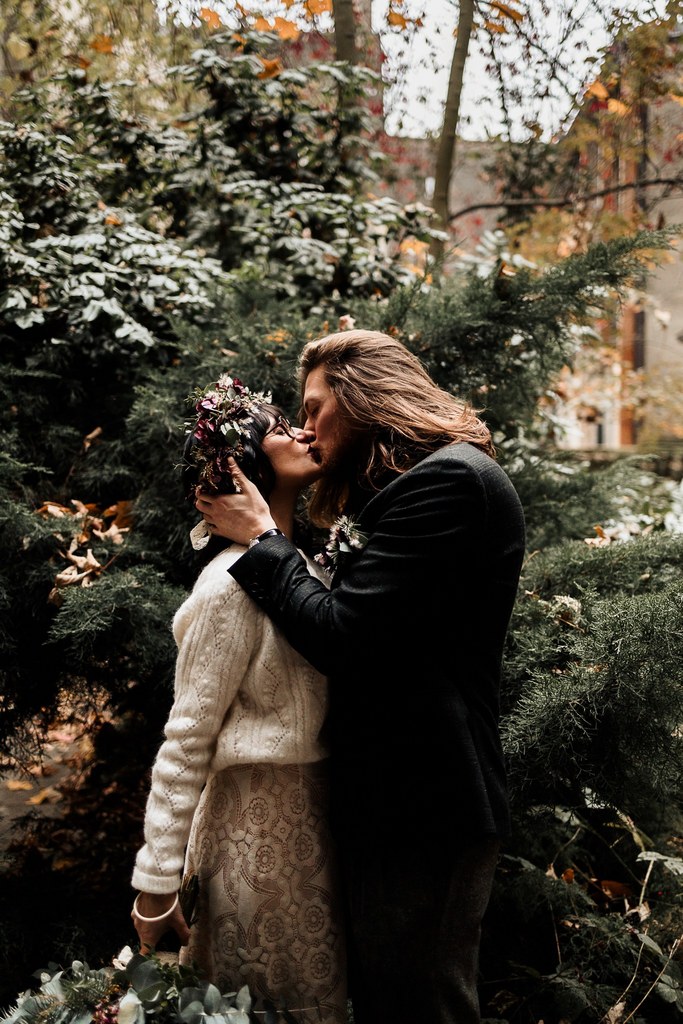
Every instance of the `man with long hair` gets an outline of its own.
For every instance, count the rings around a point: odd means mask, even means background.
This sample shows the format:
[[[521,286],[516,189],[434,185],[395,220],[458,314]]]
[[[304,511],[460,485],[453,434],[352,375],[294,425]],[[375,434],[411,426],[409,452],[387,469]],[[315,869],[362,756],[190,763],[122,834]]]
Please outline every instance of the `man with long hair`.
[[[475,1024],[480,1020],[476,985],[481,922],[489,898],[500,842],[510,828],[504,762],[498,729],[500,673],[504,638],[517,588],[524,547],[523,513],[511,482],[496,463],[489,430],[473,411],[434,384],[416,357],[392,337],[376,332],[348,331],[307,344],[300,361],[304,425],[300,436],[324,469],[308,509],[314,522],[333,526],[325,554],[334,571],[331,591],[310,576],[296,548],[278,532],[263,499],[235,467],[239,495],[196,501],[212,531],[251,546],[229,571],[279,627],[293,646],[330,679],[333,756],[333,824],[340,854],[348,917],[349,979],[357,1024]]]

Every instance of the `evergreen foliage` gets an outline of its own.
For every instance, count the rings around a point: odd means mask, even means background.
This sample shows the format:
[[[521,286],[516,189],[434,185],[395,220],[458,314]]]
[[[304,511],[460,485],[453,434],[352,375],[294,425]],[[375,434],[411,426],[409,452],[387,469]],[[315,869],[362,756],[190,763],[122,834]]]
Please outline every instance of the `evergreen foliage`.
[[[613,309],[615,297],[665,235],[643,234],[591,248],[544,271],[517,263],[480,264],[436,285],[406,269],[399,248],[404,237],[429,237],[423,213],[372,198],[359,95],[372,79],[366,71],[334,65],[281,69],[266,37],[235,40],[217,33],[176,72],[194,96],[192,114],[171,126],[125,112],[126,87],[69,77],[21,96],[22,123],[0,125],[0,436],[0,522],[5,546],[0,578],[0,749],[8,763],[31,764],[57,711],[91,722],[93,749],[88,771],[67,797],[61,818],[33,822],[11,848],[0,874],[0,912],[11,938],[0,950],[8,1001],[36,964],[53,956],[107,959],[130,936],[126,894],[150,766],[170,699],[174,650],[168,625],[199,567],[186,535],[196,519],[177,472],[188,393],[227,370],[267,391],[295,417],[298,401],[292,373],[305,340],[336,329],[340,313],[406,341],[441,385],[485,408],[502,460],[520,491],[529,518],[529,553],[505,661],[504,732],[515,796],[515,832],[502,865],[484,957],[488,982],[483,993],[488,1017],[534,1023],[540,1018],[596,1024],[623,998],[644,1024],[681,1020],[680,979],[668,958],[682,910],[678,871],[681,768],[681,538],[663,531],[669,492],[629,463],[594,472],[553,450],[538,411],[557,371],[576,351],[577,331]],[[612,540],[616,522],[632,540]]]

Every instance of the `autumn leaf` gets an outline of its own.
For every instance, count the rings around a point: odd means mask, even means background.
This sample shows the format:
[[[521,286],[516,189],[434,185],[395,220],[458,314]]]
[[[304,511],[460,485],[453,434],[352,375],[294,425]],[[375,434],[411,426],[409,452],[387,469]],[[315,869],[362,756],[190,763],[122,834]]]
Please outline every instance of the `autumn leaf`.
[[[31,791],[33,788],[33,782],[26,780],[19,780],[9,779],[11,780],[6,780],[4,784],[6,789],[12,792],[27,791]]]
[[[267,19],[263,17],[258,17],[252,27],[254,31],[266,32],[270,32],[273,28]]]
[[[491,32],[502,34],[506,31],[505,27],[501,22],[488,20],[484,24],[484,28]]]
[[[27,802],[32,805],[39,805],[47,802],[54,803],[62,800],[62,794],[52,786],[41,790],[33,796],[28,799]]]
[[[128,529],[133,523],[132,508],[133,504],[132,500],[122,500],[104,509],[103,516],[106,518],[114,517],[114,524],[121,530]]]
[[[388,22],[391,26],[403,29],[407,27],[408,23],[407,19],[397,11],[391,10],[388,13]]]
[[[289,21],[280,17],[276,17],[274,23],[275,30],[282,40],[297,40],[301,32],[294,22]]]
[[[277,58],[270,60],[263,58],[259,58],[264,68],[263,72],[258,73],[257,78],[262,80],[275,77],[280,74],[283,69],[281,61]]]
[[[588,98],[594,98],[603,101],[608,99],[609,93],[605,85],[598,80],[596,80],[586,91],[585,96]]]
[[[681,95],[676,94],[672,93],[669,93],[669,98],[674,101],[681,105],[683,105],[683,96]]]
[[[211,30],[219,29],[222,24],[219,14],[215,11],[207,7],[202,7],[199,12],[200,19],[204,21]]]
[[[57,518],[61,518],[74,515],[73,514],[72,510],[64,506],[54,502],[45,502],[40,508],[36,510],[36,514],[40,515],[46,518],[50,516]]]
[[[313,16],[319,15],[325,13],[332,13],[332,0],[306,0],[305,7],[307,12],[308,12]]]
[[[113,53],[114,48],[113,45],[113,41],[111,37],[106,35],[101,34],[96,36],[90,41],[89,46],[97,52],[102,53]]]
[[[31,55],[31,48],[30,44],[15,33],[12,33],[6,43],[6,48],[13,60],[18,61],[22,61]]]
[[[621,101],[610,97],[607,102],[608,111],[622,117],[627,116],[630,112],[630,107],[629,107]]]
[[[498,12],[500,16],[509,18],[517,22],[523,21],[525,17],[523,13],[506,4],[494,0],[491,5],[492,9]]]

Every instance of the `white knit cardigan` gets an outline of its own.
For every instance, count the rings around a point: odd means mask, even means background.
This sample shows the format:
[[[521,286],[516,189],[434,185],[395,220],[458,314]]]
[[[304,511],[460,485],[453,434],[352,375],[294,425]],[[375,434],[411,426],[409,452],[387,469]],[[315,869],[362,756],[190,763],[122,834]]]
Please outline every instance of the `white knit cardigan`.
[[[327,685],[325,679],[291,648],[283,636],[229,574],[228,567],[244,553],[244,547],[234,545],[218,554],[200,575],[191,594],[174,616],[173,630],[178,649],[173,706],[165,730],[165,738],[154,764],[144,826],[145,845],[138,852],[132,880],[133,887],[149,893],[172,893],[178,889],[193,815],[208,774],[239,764],[266,762],[301,764],[322,760],[328,753],[319,736],[327,709]],[[318,566],[309,562],[310,573],[321,576]]]

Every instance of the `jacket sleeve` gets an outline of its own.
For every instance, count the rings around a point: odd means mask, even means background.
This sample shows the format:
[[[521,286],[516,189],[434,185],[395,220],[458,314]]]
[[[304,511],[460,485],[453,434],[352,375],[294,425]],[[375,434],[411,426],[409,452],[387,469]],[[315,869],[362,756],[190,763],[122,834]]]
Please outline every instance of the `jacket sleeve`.
[[[377,520],[372,522],[368,543],[360,553],[351,555],[341,583],[328,592],[321,583],[311,578],[294,546],[282,537],[268,538],[245,553],[228,571],[282,630],[290,643],[323,674],[351,669],[389,625],[394,635],[403,621],[410,619],[410,608],[427,597],[434,583],[443,573],[454,572],[463,561],[471,562],[472,547],[482,535],[487,515],[486,493],[477,473],[464,463],[452,460],[446,464],[423,462],[393,482],[372,501],[379,504]]]
[[[208,587],[192,595],[183,609],[188,623],[179,637],[179,647],[176,665],[174,701],[165,729],[165,738],[154,765],[144,824],[145,844],[137,854],[132,883],[135,888],[152,893],[172,893],[179,888],[186,844],[201,791],[206,780],[220,730],[228,709],[238,690],[245,671],[256,650],[261,618],[253,604],[241,589],[233,585],[226,590],[224,585],[220,588]]]

